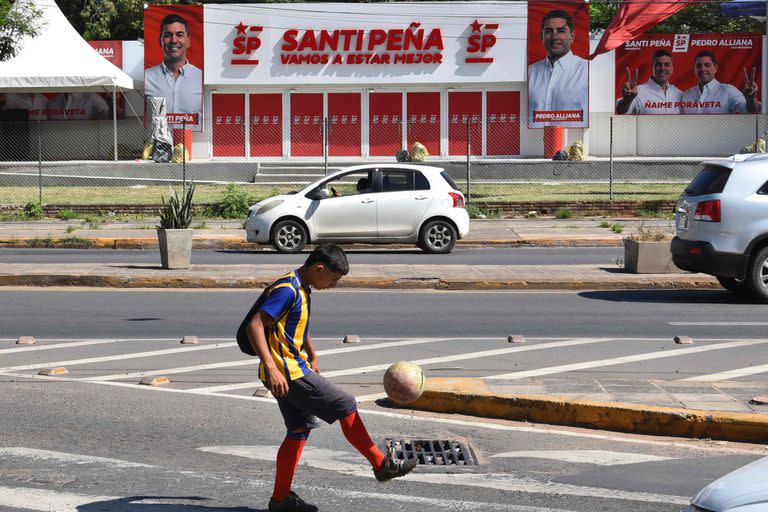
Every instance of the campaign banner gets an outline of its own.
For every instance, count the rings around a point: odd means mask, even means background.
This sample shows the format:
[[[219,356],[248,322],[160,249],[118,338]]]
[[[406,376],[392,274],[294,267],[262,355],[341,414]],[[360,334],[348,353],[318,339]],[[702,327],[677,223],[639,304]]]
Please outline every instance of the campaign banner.
[[[548,126],[577,127],[589,127],[588,91],[589,83],[589,67],[587,58],[589,54],[589,4],[582,1],[559,1],[528,1],[527,61],[528,67],[528,128],[542,128]]]
[[[684,114],[720,114],[759,113],[762,82],[762,34],[750,33],[731,33],[727,34],[648,34],[628,42],[615,50],[615,101],[617,114],[637,115]]]
[[[202,131],[203,121],[203,40],[203,7],[198,5],[150,5],[144,12],[144,49],[145,93],[147,98],[158,97],[165,98],[166,113],[169,123],[180,129],[183,125],[194,131]]]

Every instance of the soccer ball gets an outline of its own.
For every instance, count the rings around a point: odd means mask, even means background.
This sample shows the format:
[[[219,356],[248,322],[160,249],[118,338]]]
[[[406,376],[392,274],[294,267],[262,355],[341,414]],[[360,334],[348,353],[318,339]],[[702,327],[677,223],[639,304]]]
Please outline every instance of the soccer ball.
[[[403,404],[411,403],[417,400],[421,395],[424,389],[425,379],[422,369],[417,365],[408,361],[400,361],[390,366],[385,373],[383,380],[383,387],[388,397],[395,402]]]

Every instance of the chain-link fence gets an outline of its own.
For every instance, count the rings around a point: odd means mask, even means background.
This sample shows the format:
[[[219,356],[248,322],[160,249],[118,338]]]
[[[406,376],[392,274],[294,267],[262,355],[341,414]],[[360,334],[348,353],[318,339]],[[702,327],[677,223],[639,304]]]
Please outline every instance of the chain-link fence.
[[[154,206],[186,181],[197,182],[197,203],[219,203],[231,183],[243,188],[255,199],[296,189],[342,167],[367,162],[396,162],[395,154],[418,143],[429,153],[424,163],[445,168],[467,195],[470,203],[528,202],[673,201],[698,170],[702,157],[727,156],[755,144],[766,132],[766,115],[714,116],[593,116],[589,131],[565,130],[563,149],[581,141],[586,149],[585,160],[545,160],[543,130],[528,130],[519,116],[454,114],[442,120],[439,114],[411,113],[405,120],[396,115],[371,115],[363,128],[357,116],[298,115],[290,117],[285,128],[277,115],[246,119],[220,119],[223,130],[213,124],[212,133],[186,134],[177,130],[175,144],[184,144],[192,159],[168,163],[152,162],[147,128],[141,118],[129,117],[118,121],[116,134],[111,121],[28,121],[0,123],[0,205],[22,206],[32,201],[64,208],[84,205],[103,210],[134,205]]]

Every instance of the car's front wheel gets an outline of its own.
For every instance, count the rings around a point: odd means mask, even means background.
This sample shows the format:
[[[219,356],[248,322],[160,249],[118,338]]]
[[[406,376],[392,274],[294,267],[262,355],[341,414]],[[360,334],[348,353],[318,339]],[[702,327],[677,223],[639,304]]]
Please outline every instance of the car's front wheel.
[[[768,303],[768,247],[762,247],[755,255],[752,259],[748,268],[745,280],[749,285],[750,290],[755,299],[763,303]]]
[[[422,229],[419,241],[419,245],[425,252],[442,254],[451,252],[457,241],[457,231],[450,223],[440,220],[436,220],[428,223]]]
[[[303,250],[308,241],[308,235],[306,230],[302,224],[293,220],[283,220],[276,224],[273,231],[272,243],[277,251],[283,253],[297,253]]]
[[[719,283],[727,290],[741,296],[750,294],[750,290],[748,284],[744,281],[740,281],[732,277],[716,276]]]

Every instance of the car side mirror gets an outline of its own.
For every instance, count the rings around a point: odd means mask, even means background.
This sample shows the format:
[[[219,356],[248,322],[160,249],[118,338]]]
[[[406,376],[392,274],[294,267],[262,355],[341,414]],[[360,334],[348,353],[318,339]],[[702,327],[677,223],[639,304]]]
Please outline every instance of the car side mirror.
[[[315,198],[320,200],[328,198],[331,196],[329,189],[323,188],[318,190],[315,196]]]

